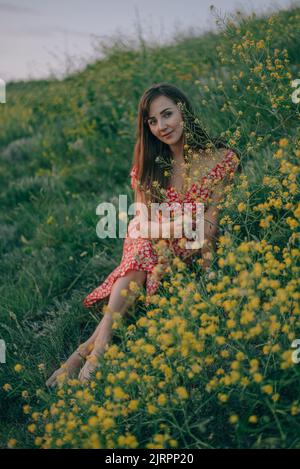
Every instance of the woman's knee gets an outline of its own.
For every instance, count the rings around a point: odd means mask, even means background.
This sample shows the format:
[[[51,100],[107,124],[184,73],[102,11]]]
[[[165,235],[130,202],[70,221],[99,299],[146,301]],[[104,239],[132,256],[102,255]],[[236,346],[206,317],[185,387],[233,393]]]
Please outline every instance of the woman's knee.
[[[142,284],[146,281],[147,273],[146,271],[132,270],[127,273],[127,274],[130,279],[130,280],[135,281]]]

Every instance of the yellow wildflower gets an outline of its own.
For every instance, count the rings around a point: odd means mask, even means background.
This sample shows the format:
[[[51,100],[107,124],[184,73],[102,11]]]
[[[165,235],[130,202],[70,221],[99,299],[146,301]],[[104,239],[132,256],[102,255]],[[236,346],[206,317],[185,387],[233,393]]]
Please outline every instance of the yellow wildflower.
[[[256,424],[258,420],[257,416],[255,415],[251,415],[248,420],[250,424],[251,423]]]
[[[231,415],[229,418],[229,422],[232,424],[236,424],[238,421],[238,416],[235,414]]]
[[[288,139],[284,138],[281,138],[279,141],[279,145],[282,149],[283,148],[287,146],[289,142]]]
[[[180,386],[175,389],[175,390],[178,396],[182,399],[187,399],[188,397],[188,393],[185,387],[181,386]]]

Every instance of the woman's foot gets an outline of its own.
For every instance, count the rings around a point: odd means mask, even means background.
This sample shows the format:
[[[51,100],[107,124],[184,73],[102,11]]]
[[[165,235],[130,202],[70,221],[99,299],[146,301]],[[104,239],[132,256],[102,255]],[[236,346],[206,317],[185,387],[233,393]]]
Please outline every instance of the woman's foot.
[[[56,386],[60,380],[65,380],[63,379],[71,378],[76,376],[83,362],[86,358],[90,350],[93,345],[81,345],[73,353],[63,365],[52,374],[46,382],[47,386],[52,388]]]
[[[94,373],[97,368],[99,364],[99,358],[96,354],[92,354],[88,356],[84,365],[80,371],[79,375],[78,376],[79,381],[87,383],[87,382],[91,381],[93,373]]]

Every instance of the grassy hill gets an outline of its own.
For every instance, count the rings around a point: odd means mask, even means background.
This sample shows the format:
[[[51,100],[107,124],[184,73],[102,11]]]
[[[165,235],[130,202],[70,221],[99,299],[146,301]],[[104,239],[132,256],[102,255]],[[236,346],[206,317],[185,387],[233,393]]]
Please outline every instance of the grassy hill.
[[[300,447],[299,428],[299,366],[292,361],[292,341],[300,338],[299,279],[299,160],[300,154],[299,105],[293,103],[291,81],[299,77],[300,57],[300,8],[293,8],[265,17],[247,17],[237,14],[223,23],[219,32],[196,37],[182,37],[165,47],[142,45],[137,50],[117,43],[107,48],[104,58],[62,81],[42,81],[12,83],[7,86],[7,104],[0,104],[0,196],[1,274],[0,336],[7,344],[7,364],[0,364],[0,446],[57,448],[68,447],[139,448]],[[214,275],[206,282],[175,259],[169,274],[148,309],[143,304],[143,295],[123,323],[116,322],[114,339],[101,364],[101,370],[90,387],[84,388],[75,381],[51,393],[45,387],[45,378],[90,334],[102,316],[81,306],[83,298],[104,279],[121,260],[123,239],[98,239],[95,229],[98,218],[94,210],[100,202],[111,200],[117,204],[119,192],[132,197],[128,175],[132,158],[138,101],[145,88],[161,80],[181,87],[191,99],[205,128],[214,136],[221,135],[241,153],[243,172],[227,195],[220,220],[222,235],[214,262]]]

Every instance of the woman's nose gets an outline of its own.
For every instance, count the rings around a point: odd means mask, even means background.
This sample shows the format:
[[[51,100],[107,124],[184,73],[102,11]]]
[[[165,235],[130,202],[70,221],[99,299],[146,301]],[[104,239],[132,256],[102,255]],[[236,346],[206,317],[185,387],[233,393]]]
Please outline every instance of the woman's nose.
[[[166,127],[165,122],[163,120],[159,120],[158,123],[158,127],[159,131],[164,130]]]

